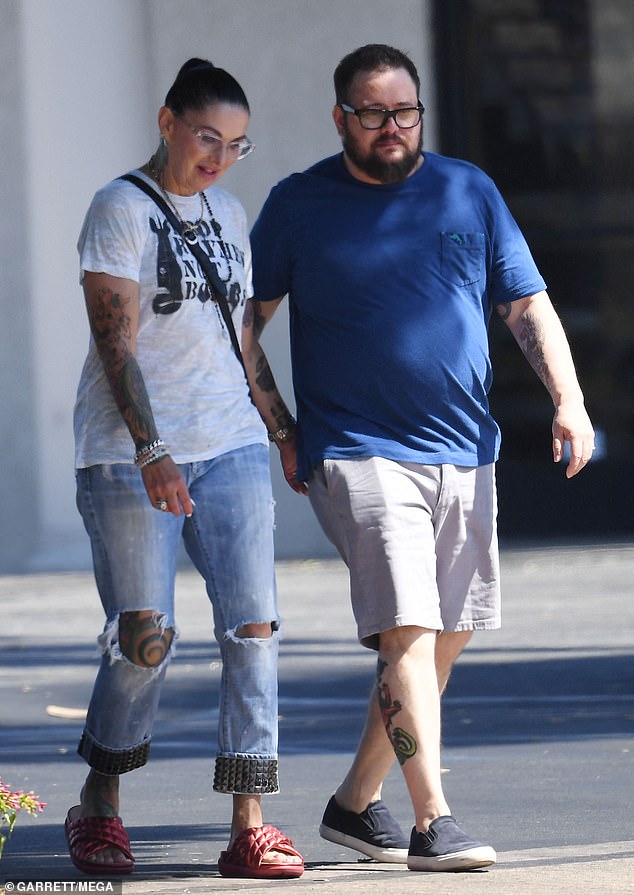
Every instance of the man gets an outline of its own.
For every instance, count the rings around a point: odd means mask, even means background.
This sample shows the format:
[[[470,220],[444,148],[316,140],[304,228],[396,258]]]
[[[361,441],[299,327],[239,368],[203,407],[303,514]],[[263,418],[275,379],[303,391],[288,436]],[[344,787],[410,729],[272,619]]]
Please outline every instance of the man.
[[[440,700],[453,664],[474,631],[500,627],[494,467],[499,447],[499,429],[489,413],[487,394],[492,380],[486,326],[495,307],[554,400],[553,455],[557,463],[569,442],[568,478],[579,472],[592,456],[593,434],[565,335],[523,237],[493,183],[474,165],[422,151],[422,107],[417,70],[406,54],[385,45],[368,45],[345,57],[335,71],[336,104],[333,114],[344,152],[290,177],[273,189],[252,232],[256,300],[245,329],[245,352],[252,389],[270,392],[268,425],[280,449],[285,478],[296,491],[307,492],[317,516],[349,568],[352,603],[361,643],[378,651],[377,686],[353,766],[327,806],[320,835],[380,860],[405,862],[412,871],[470,869],[495,863],[494,849],[470,838],[456,823],[442,790],[440,756]],[[288,417],[257,343],[258,335],[285,294],[289,295],[293,374],[298,414],[297,428]],[[380,798],[381,785],[395,755],[401,766],[416,815],[409,844]]]

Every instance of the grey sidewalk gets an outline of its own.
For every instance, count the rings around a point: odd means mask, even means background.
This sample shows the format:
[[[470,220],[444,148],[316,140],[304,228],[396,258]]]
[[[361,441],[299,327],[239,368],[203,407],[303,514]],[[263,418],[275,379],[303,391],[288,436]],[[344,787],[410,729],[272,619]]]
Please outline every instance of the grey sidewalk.
[[[245,891],[254,895],[280,886],[323,895],[378,892],[387,886],[404,891],[492,893],[634,892],[634,644],[634,546],[503,550],[504,616],[502,630],[476,636],[456,669],[445,700],[443,761],[448,798],[465,829],[497,848],[499,864],[489,871],[467,874],[415,874],[398,867],[356,861],[356,854],[321,840],[316,832],[325,802],[347,769],[359,733],[374,668],[374,656],[356,644],[349,606],[346,574],[339,562],[280,562],[278,576],[284,631],[280,669],[280,754],[282,793],[265,801],[266,818],[290,835],[305,855],[307,871],[299,881],[269,882],[224,880],[217,875],[216,858],[226,843],[230,801],[210,790],[219,665],[217,651],[210,640],[210,614],[200,581],[193,571],[179,573],[176,608],[182,636],[166,683],[149,764],[122,783],[122,813],[133,840],[138,870],[122,882],[125,895]],[[96,667],[95,638],[102,622],[92,578],[88,573],[0,577],[0,776],[16,788],[33,789],[49,804],[39,819],[20,818],[0,864],[0,880],[87,880],[71,867],[61,828],[68,806],[76,803],[86,768],[74,753]],[[412,823],[408,797],[397,769],[386,782],[385,797],[406,830]]]

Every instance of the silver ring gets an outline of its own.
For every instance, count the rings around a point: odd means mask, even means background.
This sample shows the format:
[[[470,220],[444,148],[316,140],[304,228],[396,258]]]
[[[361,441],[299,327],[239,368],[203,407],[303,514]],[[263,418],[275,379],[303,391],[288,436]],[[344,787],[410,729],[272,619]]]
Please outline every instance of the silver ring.
[[[156,508],[161,511],[167,511],[168,509],[168,501],[165,499],[157,499],[156,502]]]

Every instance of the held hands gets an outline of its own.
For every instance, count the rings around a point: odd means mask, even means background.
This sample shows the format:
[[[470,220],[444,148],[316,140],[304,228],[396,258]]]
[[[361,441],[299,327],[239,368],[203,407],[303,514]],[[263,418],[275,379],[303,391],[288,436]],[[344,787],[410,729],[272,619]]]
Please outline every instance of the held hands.
[[[297,455],[295,438],[277,445],[279,449],[282,468],[284,476],[291,489],[297,493],[307,495],[308,491],[307,485],[303,482],[297,482]]]
[[[561,404],[556,410],[552,426],[553,438],[553,458],[556,463],[560,462],[564,455],[564,444],[568,442],[570,449],[570,458],[566,471],[566,477],[571,478],[583,469],[591,458],[594,450],[594,431],[588,415],[582,402],[572,404]]]
[[[180,469],[170,456],[166,455],[157,462],[143,467],[141,472],[146,491],[152,506],[159,510],[172,513],[177,516],[184,512],[188,518],[192,515],[194,507],[186,484]]]

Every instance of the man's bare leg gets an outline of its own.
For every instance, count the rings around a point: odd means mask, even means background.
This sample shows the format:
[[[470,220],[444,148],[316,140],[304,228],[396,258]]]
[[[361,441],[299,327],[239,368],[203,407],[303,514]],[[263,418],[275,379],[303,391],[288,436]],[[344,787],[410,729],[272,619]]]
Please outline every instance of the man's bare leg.
[[[436,671],[436,631],[407,625],[381,633],[377,679],[377,694],[385,729],[404,774],[414,809],[416,828],[420,831],[426,831],[433,819],[451,813],[442,789],[440,753],[440,702],[439,683]]]
[[[387,735],[377,696],[376,686],[370,696],[365,727],[352,765],[335,794],[336,801],[342,808],[359,813],[365,810],[370,802],[380,799],[383,782],[395,760],[394,749]],[[464,632],[443,632],[436,634],[434,650],[434,662],[439,695],[444,692],[454,663],[472,636],[472,631]]]

